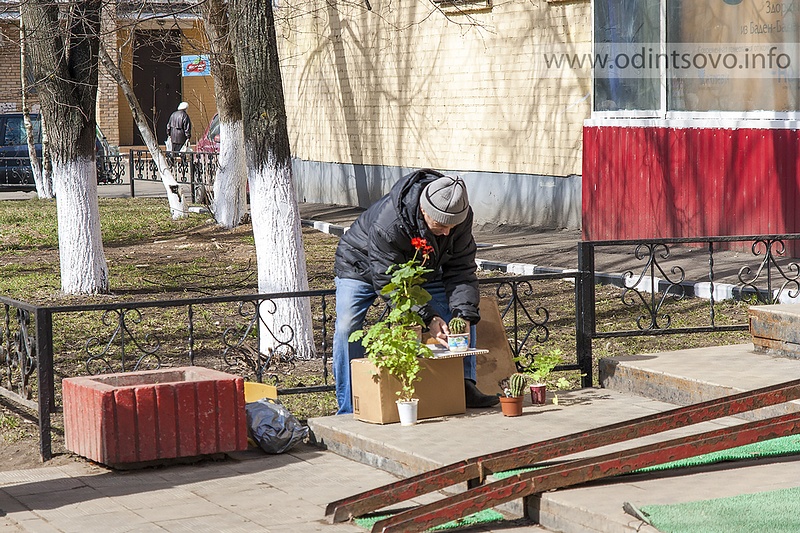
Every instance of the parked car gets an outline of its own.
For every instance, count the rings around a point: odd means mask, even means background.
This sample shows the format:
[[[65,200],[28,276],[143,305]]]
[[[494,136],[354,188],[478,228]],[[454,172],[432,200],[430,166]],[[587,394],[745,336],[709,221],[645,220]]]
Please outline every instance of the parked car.
[[[218,153],[220,148],[220,127],[218,114],[215,114],[203,134],[198,140],[196,146],[196,152],[205,152]]]
[[[36,191],[27,143],[27,137],[22,113],[0,114],[0,190],[7,191]],[[109,153],[109,146],[99,127],[96,131],[96,150],[98,173],[98,182],[108,181],[102,162],[103,158]],[[30,114],[34,134],[36,153],[41,158],[41,122],[38,114]]]

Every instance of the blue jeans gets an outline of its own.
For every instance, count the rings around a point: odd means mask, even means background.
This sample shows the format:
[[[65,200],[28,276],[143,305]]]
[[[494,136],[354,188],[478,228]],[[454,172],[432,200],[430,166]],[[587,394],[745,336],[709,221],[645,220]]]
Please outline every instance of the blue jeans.
[[[336,319],[333,340],[333,372],[335,381],[337,401],[339,408],[337,414],[349,414],[353,413],[350,367],[350,360],[364,357],[364,349],[361,342],[348,342],[351,333],[362,328],[366,313],[377,296],[371,284],[356,280],[336,277]],[[452,315],[449,308],[444,287],[441,282],[431,282],[422,286],[433,296],[430,304],[437,315],[448,322]],[[463,358],[464,378],[476,382],[476,359],[474,355]],[[475,347],[475,325],[471,325],[470,346]]]

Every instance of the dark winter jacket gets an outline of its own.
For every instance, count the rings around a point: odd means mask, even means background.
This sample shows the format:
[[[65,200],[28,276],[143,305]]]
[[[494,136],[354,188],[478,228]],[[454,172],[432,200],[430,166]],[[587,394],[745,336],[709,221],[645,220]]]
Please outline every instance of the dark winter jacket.
[[[471,207],[465,221],[454,227],[448,236],[436,236],[428,229],[419,206],[419,199],[422,191],[427,184],[443,175],[435,171],[423,168],[406,176],[393,186],[389,193],[364,211],[341,238],[335,256],[334,270],[337,277],[360,280],[372,284],[377,292],[390,281],[392,276],[385,274],[390,265],[406,262],[414,256],[415,250],[410,242],[413,237],[423,237],[434,249],[424,267],[434,270],[426,276],[428,281],[439,280],[443,282],[453,316],[460,316],[474,323],[479,320],[479,295],[475,260],[476,246],[472,234],[473,213]],[[419,311],[426,324],[435,316],[429,305]]]
[[[172,144],[173,150],[178,151],[183,147],[187,140],[191,138],[191,129],[192,125],[189,116],[185,110],[177,110],[171,114],[167,124],[167,133],[171,140]]]

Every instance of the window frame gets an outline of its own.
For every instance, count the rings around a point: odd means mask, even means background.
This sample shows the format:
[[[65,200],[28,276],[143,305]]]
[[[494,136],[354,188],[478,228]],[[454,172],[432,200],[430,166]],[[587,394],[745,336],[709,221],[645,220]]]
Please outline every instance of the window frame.
[[[774,111],[766,110],[744,111],[676,111],[667,109],[669,82],[666,68],[662,65],[659,69],[659,105],[658,109],[602,111],[596,110],[596,101],[595,78],[592,74],[592,94],[591,119],[586,122],[590,125],[618,124],[625,122],[633,125],[648,124],[662,124],[666,126],[673,124],[696,124],[688,127],[697,127],[697,123],[707,122],[717,124],[725,124],[729,127],[745,127],[770,128],[797,128],[800,120],[800,109],[792,111]],[[659,0],[659,53],[667,54],[667,0]],[[592,4],[591,14],[592,20],[592,53],[594,58],[597,51],[595,16],[596,3],[603,0],[594,0]]]

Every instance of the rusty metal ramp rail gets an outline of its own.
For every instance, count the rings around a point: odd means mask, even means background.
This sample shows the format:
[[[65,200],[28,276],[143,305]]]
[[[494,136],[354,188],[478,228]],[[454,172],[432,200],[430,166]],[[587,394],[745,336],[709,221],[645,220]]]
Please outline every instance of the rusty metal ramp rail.
[[[372,528],[373,532],[409,532],[420,531],[509,501],[552,489],[565,487],[676,460],[788,435],[800,433],[800,412],[685,437],[592,458],[573,460],[523,473],[495,482],[483,484],[491,473],[529,467],[542,462],[605,446],[800,399],[800,379],[785,383],[728,396],[590,430],[468,459],[330,503],[326,509],[326,517],[331,523],[344,521],[466,481],[469,490],[423,506],[415,507],[378,522]]]

